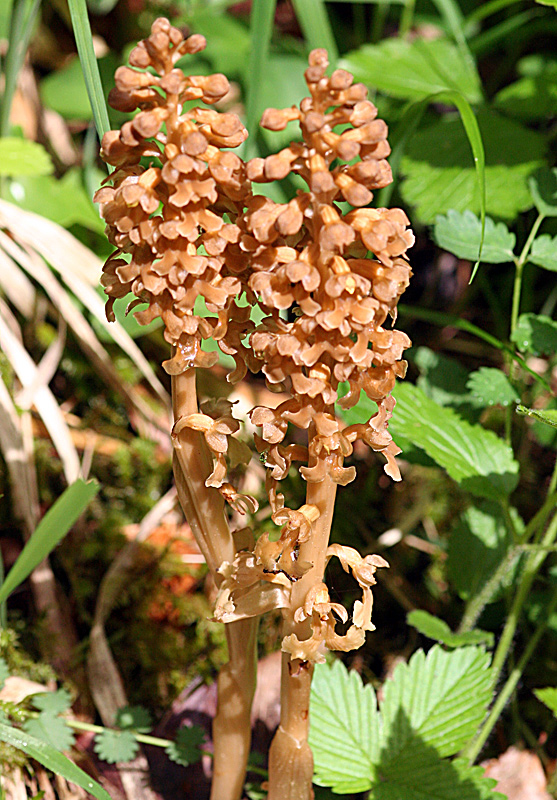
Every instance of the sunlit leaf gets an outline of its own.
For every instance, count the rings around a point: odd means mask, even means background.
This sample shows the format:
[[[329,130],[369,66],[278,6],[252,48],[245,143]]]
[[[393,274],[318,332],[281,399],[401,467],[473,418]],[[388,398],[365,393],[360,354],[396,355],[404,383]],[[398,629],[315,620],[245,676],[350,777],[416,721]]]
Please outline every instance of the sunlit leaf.
[[[0,690],[9,676],[10,675],[10,671],[7,663],[4,658],[0,656]]]
[[[496,108],[509,115],[527,120],[545,120],[554,113],[557,103],[557,61],[548,59],[544,55],[537,53],[520,60],[517,66],[517,70],[521,77],[498,92],[493,101]]]
[[[479,256],[479,247],[481,236],[481,220],[470,210],[460,212],[450,209],[445,216],[440,214],[436,220],[433,233],[434,239],[438,246],[461,258],[473,261],[477,260]],[[511,261],[516,240],[515,234],[509,231],[504,223],[495,223],[490,217],[486,217],[484,239],[481,260],[488,263],[505,263]]]
[[[511,448],[493,433],[478,425],[471,425],[456,414],[452,409],[442,407],[430,399],[418,388],[408,383],[397,385],[393,393],[397,402],[389,427],[396,443],[398,433],[414,445],[422,449],[457,482],[474,495],[498,500],[514,490],[518,481],[518,464],[514,459]]]
[[[476,629],[460,633],[453,633],[445,621],[423,610],[417,609],[407,614],[407,623],[418,630],[421,634],[438,642],[448,647],[453,648],[469,645],[477,645],[484,644],[488,646],[492,646],[494,641],[494,634],[490,632]]]
[[[521,415],[532,417],[550,427],[557,428],[557,409],[533,409],[520,405],[516,407],[516,412]]]
[[[546,705],[553,713],[557,718],[557,688],[551,687],[546,687],[548,688],[536,689],[535,688],[534,693],[538,699]]]
[[[423,128],[411,138],[401,165],[401,171],[405,177],[401,189],[405,201],[415,206],[421,221],[433,224],[437,215],[447,213],[450,208],[462,212],[469,209],[476,214],[480,212],[480,192],[467,138],[459,119],[446,114],[441,120]],[[514,220],[519,213],[533,206],[533,199],[528,188],[527,179],[543,162],[545,140],[540,134],[489,110],[481,109],[476,113],[485,148],[486,210],[488,214],[500,218]]]
[[[481,100],[481,91],[477,74],[452,42],[442,39],[425,40],[416,38],[412,41],[399,38],[388,38],[376,45],[365,45],[358,49],[347,54],[340,62],[343,67],[353,73],[356,80],[363,82],[375,89],[400,99],[420,100],[439,91],[448,90],[458,91],[473,104]]]
[[[49,155],[42,145],[26,139],[13,137],[0,138],[0,176],[30,176],[49,175],[54,169]]]
[[[64,720],[54,712],[48,711],[44,711],[36,718],[31,718],[25,721],[23,727],[26,732],[56,749],[60,751],[66,751],[70,750],[74,743],[75,739],[74,733]]]

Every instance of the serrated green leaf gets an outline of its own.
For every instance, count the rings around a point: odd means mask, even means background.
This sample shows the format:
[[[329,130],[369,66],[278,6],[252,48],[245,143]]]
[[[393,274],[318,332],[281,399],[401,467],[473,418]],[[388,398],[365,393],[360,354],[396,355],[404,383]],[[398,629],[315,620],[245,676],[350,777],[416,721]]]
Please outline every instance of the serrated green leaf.
[[[476,261],[479,256],[479,246],[481,238],[481,221],[471,210],[466,210],[462,213],[451,209],[446,216],[439,215],[434,226],[433,237],[438,246],[452,253],[460,258]],[[495,223],[490,217],[486,217],[484,242],[482,250],[481,261],[489,263],[505,263],[511,261],[516,240],[514,233],[510,232],[504,223]]]
[[[433,223],[437,215],[446,213],[451,209],[462,211],[469,209],[478,215],[481,206],[480,191],[467,137],[459,119],[446,114],[441,120],[423,129],[412,137],[401,163],[401,171],[405,177],[401,189],[404,201],[415,206],[421,221],[428,224]],[[499,218],[514,220],[519,213],[531,207],[534,203],[527,184],[528,177],[542,165],[546,144],[540,134],[492,111],[481,109],[476,114],[485,149],[486,213]]]
[[[205,740],[205,731],[199,726],[193,725],[181,727],[176,734],[175,741],[170,743],[165,749],[165,751],[170,760],[185,766],[196,763],[200,760],[202,754],[200,748]]]
[[[546,687],[548,688],[535,689],[534,693],[538,699],[546,705],[553,713],[557,718],[557,688],[551,687]]]
[[[477,73],[452,42],[442,39],[426,41],[422,39],[408,40],[400,38],[389,38],[376,45],[365,45],[355,51],[350,52],[339,63],[354,75],[357,80],[391,96],[402,99],[419,100],[437,92],[447,90],[459,91],[470,103],[478,103],[481,99],[481,89]],[[389,69],[384,68],[388,62]]]
[[[438,618],[423,610],[418,609],[410,612],[407,616],[407,623],[418,630],[422,634],[451,648],[461,647],[469,645],[477,645],[484,644],[492,647],[494,639],[493,633],[477,629],[468,631],[460,634],[452,632],[446,622]]]
[[[512,341],[515,342],[519,350],[523,352],[528,352],[534,355],[549,355],[557,352],[557,322],[547,316],[528,313],[520,316],[516,327],[511,337]]]
[[[512,449],[493,433],[478,425],[472,425],[462,419],[450,408],[443,408],[426,396],[419,388],[408,383],[398,384],[393,393],[397,402],[389,427],[396,443],[399,434],[414,445],[422,449],[457,482],[474,495],[496,500],[506,496],[514,490],[518,482],[518,464],[514,459]]]
[[[381,716],[383,722],[382,743],[395,736],[398,752],[404,751],[405,739],[409,729],[424,744],[433,748],[442,756],[452,755],[458,752],[474,734],[483,718],[492,695],[491,675],[489,670],[490,658],[480,647],[467,647],[447,652],[437,645],[426,654],[422,651],[416,652],[407,664],[400,663],[395,669],[392,678],[384,683]],[[399,730],[401,718],[404,722]]]
[[[3,657],[0,657],[0,690],[4,684],[6,679],[10,676],[10,670],[7,663]]]
[[[13,137],[0,138],[0,176],[37,176],[50,174],[54,169],[49,155],[42,145],[25,139]]]
[[[501,797],[491,792],[496,781],[483,779],[483,768],[470,768],[464,760],[442,761],[442,755],[456,752],[472,734],[483,717],[491,695],[491,677],[488,667],[490,658],[479,648],[463,648],[448,653],[435,645],[426,658],[422,651],[414,655],[409,664],[399,665],[384,686],[384,700],[378,714],[374,693],[369,686],[364,687],[358,675],[347,671],[339,660],[331,666],[321,665],[316,667],[312,688],[310,741],[316,764],[315,783],[331,787],[335,794],[371,790],[370,798],[385,800],[492,800]]]
[[[495,405],[507,406],[519,402],[520,397],[508,378],[502,370],[496,368],[482,367],[476,371],[471,373],[467,382],[467,386],[474,401],[482,407],[494,406]]]
[[[533,243],[528,259],[529,261],[550,271],[557,271],[557,236],[552,238],[548,235],[543,235],[536,238]]]
[[[128,706],[118,709],[115,719],[115,725],[122,730],[131,730],[142,733],[150,731],[152,727],[152,718],[150,712],[144,706]]]
[[[543,423],[553,428],[557,428],[557,409],[534,409],[519,405],[516,409],[517,414],[533,417]]]
[[[311,722],[309,740],[315,759],[315,783],[332,787],[335,792],[346,793],[365,791],[372,787],[375,773],[373,764],[378,762],[380,729],[376,698],[371,685],[363,686],[360,676],[354,671],[348,672],[342,663],[337,660],[330,666],[320,664],[316,667],[311,690]]]
[[[94,750],[100,758],[110,764],[127,762],[133,760],[139,750],[139,745],[134,735],[129,730],[122,731],[112,730],[107,728],[101,733],[95,734],[94,745]]]
[[[75,739],[74,733],[62,717],[58,716],[55,712],[42,711],[37,718],[27,719],[23,725],[25,732],[44,742],[59,751],[65,751],[70,750],[74,743]]]
[[[502,511],[498,504],[486,501],[481,501],[467,509],[452,529],[449,541],[447,566],[450,581],[461,597],[466,600],[476,595],[490,578],[506,555],[513,542]],[[500,585],[507,586],[513,579],[517,563],[516,559],[514,564],[509,564],[509,570]],[[520,530],[523,526],[517,512],[512,511],[516,527]],[[498,591],[494,590],[493,600],[498,599]]]
[[[529,184],[530,189],[535,205],[539,212],[545,216],[553,217],[557,216],[557,169],[542,168],[535,173],[530,179]]]
[[[46,692],[33,695],[31,699],[33,705],[36,709],[54,714],[60,714],[67,710],[71,707],[71,696],[65,689],[61,689],[54,692]]]
[[[107,792],[95,781],[67,758],[52,747],[37,739],[29,734],[10,726],[0,724],[0,739],[25,753],[28,757],[33,758],[47,768],[60,775],[67,780],[83,788],[98,800],[112,800]]]
[[[382,773],[383,780],[373,790],[373,800],[456,800],[508,800],[502,794],[493,791],[497,781],[486,777],[482,766],[471,767],[465,759],[443,760],[430,748],[424,747],[420,739],[416,738],[407,743],[405,750],[389,761]]]
[[[14,589],[22,583],[39,563],[51,552],[65,535],[99,490],[99,484],[94,480],[87,482],[79,479],[68,487],[43,517],[8,574],[0,589],[0,603],[5,601]]]

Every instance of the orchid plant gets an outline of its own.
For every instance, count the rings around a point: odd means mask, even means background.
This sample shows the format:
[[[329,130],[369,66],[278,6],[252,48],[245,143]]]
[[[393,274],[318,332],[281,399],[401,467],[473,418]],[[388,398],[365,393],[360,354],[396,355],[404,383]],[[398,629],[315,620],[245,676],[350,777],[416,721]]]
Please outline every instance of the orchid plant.
[[[218,707],[214,725],[213,800],[240,800],[250,746],[250,709],[256,677],[256,624],[261,614],[277,608],[283,612],[281,721],[269,754],[269,800],[308,800],[312,795],[313,758],[308,742],[310,688],[314,665],[324,660],[327,649],[348,651],[360,647],[372,629],[372,591],[376,570],[389,565],[380,555],[360,555],[353,547],[328,545],[337,489],[355,479],[355,467],[343,465],[358,440],[384,456],[387,475],[401,480],[395,457],[399,451],[387,428],[395,404],[390,392],[407,367],[402,354],[411,342],[406,334],[393,328],[399,299],[412,276],[406,253],[415,241],[403,210],[370,207],[374,191],[392,182],[386,126],[367,97],[367,89],[342,68],[327,76],[327,51],[313,50],[305,76],[310,95],[296,107],[266,110],[260,123],[269,130],[283,130],[290,122],[298,122],[302,138],[274,155],[245,162],[230,150],[243,144],[248,134],[238,116],[213,108],[230,89],[225,75],[185,76],[176,62],[206,47],[203,35],[186,37],[162,17],[154,22],[151,34],[131,52],[128,66],[118,68],[109,101],[116,110],[139,113],[102,139],[102,157],[114,169],[96,195],[114,252],[105,263],[102,282],[108,296],[107,315],[111,320],[113,301],[131,292],[137,297],[131,307],[148,303],[134,314],[142,324],[161,316],[171,356],[163,365],[172,380],[174,469],[180,502],[218,588],[214,617],[226,625],[230,659],[218,678]],[[264,374],[268,388],[282,396],[277,406],[256,406],[251,412],[255,448],[266,464],[266,489],[273,522],[281,529],[277,540],[264,533],[256,540],[249,526],[233,531],[227,506],[244,515],[258,509],[256,499],[244,494],[229,480],[229,465],[249,461],[252,453],[236,436],[241,427],[228,400],[198,406],[196,369],[211,367],[219,357],[201,347],[210,338],[237,364],[228,381],[240,382],[248,372]],[[330,598],[323,574],[331,557],[354,576],[363,593],[350,612]],[[292,173],[307,186],[285,205],[256,192],[257,184],[280,181]],[[305,504],[291,509],[280,485],[295,463],[307,485]],[[362,389],[378,409],[366,422],[346,426],[334,408],[349,409],[358,402]],[[336,620],[349,624],[344,635],[335,630]],[[197,313],[201,297],[210,316]],[[260,310],[261,323],[253,323],[253,308]]]

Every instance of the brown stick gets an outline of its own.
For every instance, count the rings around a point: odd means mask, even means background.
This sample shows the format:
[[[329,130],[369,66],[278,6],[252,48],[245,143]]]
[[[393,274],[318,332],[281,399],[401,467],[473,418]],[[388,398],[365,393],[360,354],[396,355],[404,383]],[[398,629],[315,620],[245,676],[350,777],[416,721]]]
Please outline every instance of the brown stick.
[[[218,692],[217,713],[213,723],[214,762],[211,800],[241,800],[251,742],[250,712],[255,689],[256,671],[256,640],[257,618],[228,624],[226,630],[229,655],[229,661],[221,671],[217,683]],[[184,512],[217,586],[221,579],[217,571],[224,561],[232,562],[235,556],[235,549],[225,512],[224,500],[216,488],[206,487],[205,482],[212,469],[212,458],[201,432],[184,427],[178,435],[175,443],[174,470],[178,496]],[[191,369],[172,378],[172,397],[175,420],[198,411],[195,370]]]

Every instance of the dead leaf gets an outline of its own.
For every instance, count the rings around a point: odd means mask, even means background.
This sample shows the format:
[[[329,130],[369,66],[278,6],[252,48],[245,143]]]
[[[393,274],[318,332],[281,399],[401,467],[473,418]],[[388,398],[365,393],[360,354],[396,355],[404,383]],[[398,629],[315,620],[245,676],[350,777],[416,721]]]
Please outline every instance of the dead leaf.
[[[498,758],[487,761],[482,764],[485,768],[485,775],[498,781],[496,790],[502,793],[510,800],[553,800],[546,790],[547,780],[540,759],[535,753],[528,751],[522,751],[515,747],[511,747]]]

